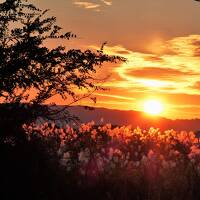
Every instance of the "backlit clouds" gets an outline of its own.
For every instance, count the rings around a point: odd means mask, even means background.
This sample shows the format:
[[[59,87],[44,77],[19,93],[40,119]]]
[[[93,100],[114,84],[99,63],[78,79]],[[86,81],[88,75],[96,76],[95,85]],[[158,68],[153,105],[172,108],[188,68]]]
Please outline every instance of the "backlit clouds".
[[[200,81],[198,81],[194,83],[191,87],[193,89],[199,90],[200,92]]]
[[[197,66],[200,66],[200,58],[195,55],[197,47],[196,43],[200,40],[200,36],[196,35],[192,35],[187,37],[178,37],[171,40],[163,44],[163,54],[155,55],[157,54],[152,54],[136,52],[132,52],[122,47],[123,46],[108,47],[105,49],[107,53],[111,54],[115,54],[119,55],[124,56],[128,59],[128,62],[122,64],[116,68],[113,69],[113,72],[117,73],[123,80],[127,82],[127,86],[131,84],[128,83],[137,84],[138,87],[144,86],[150,90],[154,90],[156,88],[169,87],[176,86],[177,90],[181,90],[182,92],[191,93],[195,92],[188,88],[188,86],[200,79],[200,68]],[[170,55],[168,53],[169,49],[175,53]]]
[[[112,0],[101,0],[105,5],[110,6],[112,5]]]
[[[81,7],[87,9],[95,9],[101,6],[98,4],[89,2],[75,1],[74,4],[75,5],[79,7]]]
[[[168,68],[150,67],[140,68],[136,69],[131,70],[131,69],[127,71],[127,75],[135,77],[150,79],[168,80],[172,80],[173,81],[179,77],[181,77],[180,78],[189,76],[189,77],[198,75],[199,77],[200,73],[198,73],[198,74],[192,71],[183,71],[176,69]]]
[[[200,44],[200,35],[191,35],[187,37],[178,37],[171,40],[165,43],[167,44],[163,45],[163,48],[165,48],[175,53],[176,54],[184,56],[194,56],[199,52]]]
[[[112,4],[112,0],[105,0],[89,1],[91,0],[87,1],[81,0],[80,1],[78,0],[74,0],[73,3],[75,6],[85,9],[87,9],[95,11],[100,11],[102,7],[109,6],[113,5]]]
[[[125,63],[109,64],[104,64],[101,70],[97,70],[97,78],[103,78],[110,74],[110,78],[105,81],[104,86],[110,90],[99,92],[96,106],[101,106],[109,108],[142,110],[138,103],[147,98],[158,98],[169,105],[169,112],[163,115],[170,118],[191,118],[200,114],[196,109],[200,104],[200,34],[200,28],[199,24],[200,12],[200,7],[198,3],[193,0],[178,0],[174,1],[158,0],[115,0],[61,0],[57,1],[53,0],[31,0],[42,6],[40,8],[49,8],[54,11],[64,29],[74,32],[78,36],[76,40],[71,40],[63,44],[70,48],[92,48],[99,49],[101,45],[104,41],[108,41],[109,45],[105,47],[105,52],[126,57],[129,60]]]
[[[196,52],[198,51],[200,42],[200,35],[191,35],[184,37],[177,37],[167,41],[163,42],[161,48],[163,49],[157,54],[136,52],[127,49],[120,45],[109,47],[110,46],[105,47],[105,52],[109,54],[117,55],[126,57],[128,59],[126,63],[122,63],[117,66],[107,68],[107,73],[112,73],[112,80],[105,83],[106,87],[110,88],[109,92],[112,103],[116,101],[117,102],[120,96],[127,104],[123,105],[128,105],[131,97],[136,99],[132,101],[133,109],[138,109],[137,102],[141,100],[140,98],[155,97],[165,99],[167,96],[166,104],[171,104],[169,96],[173,96],[173,112],[175,112],[174,106],[179,105],[185,96],[185,101],[182,107],[194,107],[192,99],[194,97],[200,99],[200,57],[198,57]],[[165,116],[170,117],[172,116],[169,116],[166,111]],[[118,103],[112,106],[117,107]],[[90,47],[97,48],[94,45]],[[104,91],[102,95],[106,95]],[[174,117],[178,117],[175,113]],[[181,95],[182,98],[177,98]],[[128,106],[127,109],[131,109]],[[142,97],[139,94],[142,94]],[[110,72],[108,72],[109,68]]]

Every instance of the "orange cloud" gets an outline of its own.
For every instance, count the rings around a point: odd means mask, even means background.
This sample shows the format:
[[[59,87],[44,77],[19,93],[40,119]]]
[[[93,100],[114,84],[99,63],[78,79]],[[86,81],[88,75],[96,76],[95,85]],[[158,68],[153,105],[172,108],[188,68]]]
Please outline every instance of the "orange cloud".
[[[112,0],[101,0],[105,5],[110,6],[112,5]]]
[[[160,62],[163,62],[163,59],[158,56],[148,56],[145,58],[145,61]]]
[[[99,4],[88,2],[79,1],[75,1],[73,4],[79,7],[86,9],[95,9],[97,11],[98,11],[97,8],[101,7],[100,6]]]
[[[74,5],[84,9],[87,9],[96,11],[100,11],[103,6],[111,6],[112,4],[112,0],[100,0],[95,2],[80,0],[82,1],[75,0],[73,3]]]
[[[191,88],[196,90],[200,90],[200,81],[198,81],[194,83],[191,87]]]
[[[170,51],[175,53],[173,54],[176,54],[180,56],[186,56],[188,57],[193,56],[191,57],[195,56],[195,54],[199,52],[200,42],[200,35],[188,35],[190,36],[181,37],[177,37],[171,40],[166,42],[163,46],[164,49]]]
[[[151,79],[168,80],[173,81],[176,79],[177,82],[179,80],[177,79],[184,77],[189,76],[189,77],[198,75],[199,77],[200,75],[200,73],[198,73],[191,71],[182,71],[177,69],[169,68],[151,67],[142,68],[138,67],[138,69],[131,69],[126,72],[128,76],[143,78]]]

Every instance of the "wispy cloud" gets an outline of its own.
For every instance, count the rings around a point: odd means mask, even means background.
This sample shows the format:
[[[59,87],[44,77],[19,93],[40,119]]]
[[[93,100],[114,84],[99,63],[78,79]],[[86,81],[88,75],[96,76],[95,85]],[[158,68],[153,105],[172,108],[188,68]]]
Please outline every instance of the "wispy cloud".
[[[78,0],[74,0],[73,3],[75,6],[85,9],[96,11],[101,11],[102,8],[106,6],[111,6],[112,4],[112,0],[105,0],[89,1],[91,0],[87,1],[83,1],[85,0],[80,1]]]
[[[196,76],[200,76],[200,73],[195,72],[191,71],[185,71],[177,69],[170,68],[152,67],[143,67],[145,68],[140,67],[137,69],[131,69],[127,71],[127,75],[135,77],[150,79],[152,79],[157,80],[155,79],[162,80],[166,80],[175,81],[173,80],[180,81],[177,79],[184,77],[184,78],[190,76],[188,77]]]
[[[95,9],[95,10],[101,6],[98,4],[89,2],[75,1],[73,4],[79,7],[86,9]]]
[[[110,6],[112,5],[112,0],[101,0],[105,5]]]
[[[134,98],[121,95],[115,95],[103,93],[99,94],[101,93],[95,93],[95,95],[99,96],[108,97],[116,99],[127,100],[133,101],[134,99]]]

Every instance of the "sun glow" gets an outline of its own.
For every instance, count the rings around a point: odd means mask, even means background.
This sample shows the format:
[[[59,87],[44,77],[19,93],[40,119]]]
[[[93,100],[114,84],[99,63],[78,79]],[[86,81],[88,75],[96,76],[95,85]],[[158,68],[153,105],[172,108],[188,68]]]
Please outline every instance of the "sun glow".
[[[169,86],[168,85],[168,83],[163,81],[155,80],[145,79],[141,79],[137,81],[139,83],[147,87],[160,88]]]
[[[156,100],[149,100],[145,101],[143,106],[144,112],[152,115],[157,115],[161,113],[162,113],[163,109],[163,105],[160,101]]]

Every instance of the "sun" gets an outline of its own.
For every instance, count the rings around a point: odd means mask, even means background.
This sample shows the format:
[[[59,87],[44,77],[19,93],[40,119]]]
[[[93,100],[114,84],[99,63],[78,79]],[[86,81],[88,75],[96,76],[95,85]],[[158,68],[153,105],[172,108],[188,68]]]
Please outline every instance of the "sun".
[[[163,104],[158,100],[149,100],[145,101],[143,106],[144,112],[152,115],[158,115],[162,113],[163,109]]]

